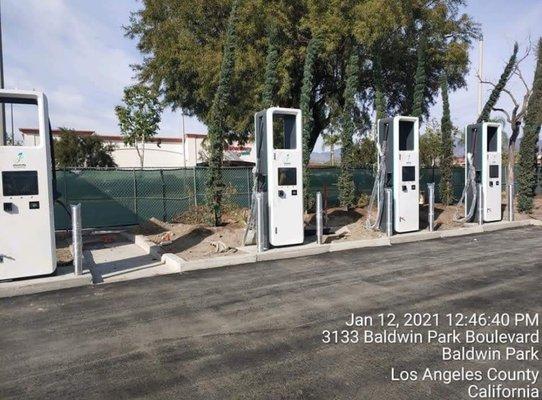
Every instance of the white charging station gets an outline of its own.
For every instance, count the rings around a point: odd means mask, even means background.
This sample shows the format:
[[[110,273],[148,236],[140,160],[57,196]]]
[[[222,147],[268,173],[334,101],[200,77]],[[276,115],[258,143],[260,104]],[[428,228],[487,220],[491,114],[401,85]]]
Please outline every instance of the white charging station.
[[[0,211],[0,280],[51,274],[56,270],[56,253],[54,225],[53,194],[53,178],[50,143],[50,133],[47,100],[43,93],[31,91],[9,90],[0,90],[0,101],[4,103],[23,104],[32,104],[37,106],[39,130],[39,145],[34,147],[16,146],[0,146],[0,203],[2,207]]]
[[[501,221],[502,217],[502,125],[494,122],[483,122],[475,124],[468,125],[465,130],[466,155],[465,160],[465,218],[466,222],[478,221],[478,208],[476,192],[479,183],[482,187],[482,194],[483,208],[482,212],[483,222]]]
[[[407,116],[396,116],[388,118],[380,119],[377,124],[377,138],[376,142],[379,158],[377,175],[369,206],[370,215],[374,202],[377,201],[377,213],[373,224],[368,217],[367,228],[378,228],[387,232],[388,220],[388,215],[391,215],[392,229],[398,233],[419,231],[419,123],[418,118]],[[388,206],[384,198],[386,188],[392,189],[392,196],[391,213],[388,212]]]
[[[264,200],[264,208],[262,225],[265,241],[272,246],[282,246],[300,244],[304,241],[302,160],[302,115],[300,109],[278,108],[270,108],[255,114],[256,186],[256,191],[263,194]]]

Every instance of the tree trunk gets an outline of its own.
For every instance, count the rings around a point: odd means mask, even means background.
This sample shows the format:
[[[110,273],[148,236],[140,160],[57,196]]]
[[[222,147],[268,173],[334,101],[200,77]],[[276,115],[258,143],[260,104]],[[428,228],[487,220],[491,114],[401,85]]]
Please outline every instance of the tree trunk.
[[[515,183],[515,168],[516,142],[518,136],[521,124],[521,122],[517,121],[512,124],[512,133],[509,140],[508,151],[509,152],[508,157],[507,185],[506,192],[508,195],[509,188],[511,183]],[[511,205],[507,204],[507,208]],[[507,200],[509,197],[507,195]]]
[[[141,169],[144,169],[144,165],[145,149],[145,144],[144,140],[142,140],[141,145],[141,154],[140,159],[141,165]]]
[[[334,166],[334,147],[332,146],[330,146],[330,162],[331,166]]]

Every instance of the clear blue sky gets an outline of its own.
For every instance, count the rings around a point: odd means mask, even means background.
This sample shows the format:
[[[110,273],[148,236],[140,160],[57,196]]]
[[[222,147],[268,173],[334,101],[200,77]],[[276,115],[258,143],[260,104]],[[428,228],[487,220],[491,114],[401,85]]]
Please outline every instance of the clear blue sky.
[[[130,12],[139,8],[142,4],[136,0],[0,0],[2,5],[5,77],[6,88],[41,89],[48,95],[52,125],[94,130],[100,133],[118,133],[117,121],[113,111],[114,106],[120,102],[123,87],[131,83],[133,75],[130,65],[142,59],[133,42],[124,36],[122,26],[127,24]],[[496,80],[500,74],[516,40],[521,44],[521,53],[530,35],[534,44],[542,34],[542,0],[469,0],[466,11],[482,24],[485,40],[485,78]],[[475,119],[477,108],[477,81],[474,75],[477,63],[477,47],[471,50],[471,72],[467,78],[468,87],[451,95],[452,118],[455,125],[461,127]],[[160,134],[166,136],[180,135],[180,115],[169,111],[164,114]],[[534,55],[524,62],[523,69],[527,81],[531,84],[534,66]],[[187,132],[206,132],[206,127],[194,119],[188,119],[186,126]],[[518,97],[522,96],[521,82],[514,80],[511,87]],[[441,107],[440,101],[432,108],[432,117],[440,119]],[[29,123],[22,118],[16,122],[16,127]],[[502,105],[509,107],[509,100],[503,97]]]

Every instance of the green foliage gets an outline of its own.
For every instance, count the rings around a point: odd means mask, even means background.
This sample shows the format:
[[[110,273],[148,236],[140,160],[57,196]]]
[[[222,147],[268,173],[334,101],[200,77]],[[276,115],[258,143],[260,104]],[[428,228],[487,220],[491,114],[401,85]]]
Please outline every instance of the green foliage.
[[[383,82],[383,78],[382,76],[383,72],[381,64],[381,58],[378,54],[375,59],[374,66],[374,76],[375,94],[374,107],[376,114],[376,122],[380,119],[385,118],[386,114],[386,99],[384,93]]]
[[[334,162],[335,150],[336,146],[341,142],[341,136],[335,133],[331,132],[323,132],[322,137],[323,145],[329,147],[330,151],[330,165],[334,167]]]
[[[312,150],[317,139],[342,113],[347,60],[350,49],[344,45],[352,35],[361,44],[356,121],[360,130],[369,127],[368,115],[373,108],[374,76],[370,61],[380,57],[383,68],[381,90],[387,101],[386,112],[401,113],[411,109],[414,76],[417,62],[414,49],[422,26],[428,39],[426,67],[427,76],[424,105],[430,104],[439,90],[438,78],[445,69],[449,71],[450,90],[465,86],[464,77],[468,68],[468,49],[471,41],[478,33],[478,28],[471,18],[460,11],[465,0],[450,0],[428,3],[415,0],[397,0],[333,1],[297,0],[277,2],[253,0],[244,2],[240,7],[231,95],[225,123],[227,140],[248,140],[253,128],[253,114],[263,108],[266,58],[269,52],[269,25],[274,24],[280,34],[277,38],[278,56],[276,66],[277,84],[273,102],[284,107],[299,108],[305,61],[310,38],[320,34],[322,41],[318,56],[318,65],[313,74],[312,85],[316,92],[313,107],[313,122],[307,147]],[[133,14],[127,30],[128,36],[136,39],[138,48],[143,55],[143,61],[136,69],[139,79],[159,89],[167,104],[180,109],[209,125],[214,94],[218,89],[223,46],[226,39],[227,18],[233,0],[143,0],[139,11]]]
[[[491,112],[497,103],[497,102],[511,75],[516,64],[518,48],[518,43],[516,42],[514,46],[513,52],[498,82],[495,86],[490,95],[477,121],[479,123],[483,121],[488,121],[490,117]]]
[[[422,37],[418,46],[417,55],[417,62],[415,80],[415,85],[413,98],[412,115],[421,119],[424,113],[424,104],[426,85],[426,42],[425,37]]]
[[[533,198],[535,193],[536,183],[536,176],[537,150],[538,140],[542,123],[542,37],[538,43],[537,61],[532,90],[525,119],[524,134],[520,145],[517,182],[517,203],[518,211],[523,212],[532,212],[533,206]]]
[[[375,169],[377,161],[377,149],[374,140],[368,137],[364,137],[358,142],[354,145],[353,150],[353,155],[354,167],[361,168],[366,168]]]
[[[73,129],[61,128],[60,138],[54,142],[54,150],[56,167],[63,168],[78,167],[82,168],[99,167],[117,167],[111,155],[114,149],[112,145],[104,143],[102,139],[97,136],[77,136]]]
[[[274,101],[275,93],[278,83],[277,65],[279,57],[278,50],[279,52],[278,33],[276,27],[272,26],[269,30],[268,37],[268,45],[265,72],[265,85],[263,91],[263,100],[262,98],[263,108],[268,108],[274,105]]]
[[[119,121],[119,128],[124,139],[124,143],[135,147],[139,157],[141,168],[144,166],[144,144],[157,134],[161,117],[162,106],[157,97],[157,93],[147,86],[138,84],[133,86],[125,87],[124,92],[123,101],[124,105],[119,105],[115,107],[115,112]]]
[[[440,162],[441,178],[439,186],[440,196],[442,203],[447,205],[452,204],[453,200],[453,126],[451,121],[447,79],[446,74],[443,74],[441,80],[441,89],[443,104],[443,114],[441,120],[441,150],[442,152]]]
[[[312,148],[310,144],[311,140],[311,136],[314,126],[314,74],[315,64],[318,57],[319,49],[321,45],[321,40],[317,35],[310,40],[307,50],[304,67],[303,78],[303,84],[301,89],[300,108],[302,112],[303,120],[303,133],[302,137],[303,157],[303,173],[304,199],[305,209],[310,209],[312,204],[312,200],[309,194],[310,178],[308,165],[310,160],[310,155]]]
[[[359,60],[356,47],[354,47],[348,61],[346,77],[346,85],[344,95],[344,108],[342,118],[341,145],[341,155],[340,174],[338,180],[339,197],[340,205],[348,209],[355,205],[355,189],[353,177],[353,137],[355,133],[355,127],[353,119],[355,110],[356,96],[356,90],[358,83],[358,78]]]
[[[232,80],[234,72],[236,43],[237,39],[236,35],[236,31],[238,20],[238,11],[241,0],[234,0],[229,18],[221,65],[219,85],[214,97],[211,110],[211,117],[208,125],[209,155],[208,161],[209,167],[207,181],[206,199],[212,218],[212,222],[216,227],[222,223],[222,203],[224,187],[222,170],[222,166],[224,147],[224,139],[227,129],[226,119],[227,107],[232,89]]]
[[[429,168],[438,166],[440,163],[442,153],[441,128],[435,120],[430,120],[428,123],[424,134],[420,136],[419,142],[420,158],[420,163],[422,167]]]
[[[361,193],[359,197],[357,202],[357,206],[358,208],[362,208],[366,207],[369,203],[370,199],[368,194],[366,193]]]

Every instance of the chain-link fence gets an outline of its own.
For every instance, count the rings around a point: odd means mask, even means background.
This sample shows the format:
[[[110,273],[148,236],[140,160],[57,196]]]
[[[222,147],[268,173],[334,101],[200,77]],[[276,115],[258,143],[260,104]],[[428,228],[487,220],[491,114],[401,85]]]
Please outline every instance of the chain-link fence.
[[[193,206],[205,204],[207,168],[198,168],[143,170],[112,169],[108,170],[57,170],[57,188],[61,195],[61,201],[65,204],[81,203],[83,224],[85,228],[99,228],[138,224],[153,217],[168,221]],[[227,188],[228,200],[242,207],[250,207],[253,182],[252,169],[245,167],[223,168],[224,181]],[[328,207],[338,205],[338,168],[315,168],[310,171],[310,192],[314,194],[319,190],[325,194]],[[357,194],[370,194],[374,180],[373,170],[368,169],[355,169],[354,176]],[[426,168],[420,170],[420,188],[422,192],[426,190],[427,183],[435,181],[437,189],[441,175],[438,168]],[[67,229],[70,225],[69,218],[64,208],[59,204],[55,204],[55,223],[57,229]],[[454,197],[459,198],[464,185],[464,169],[458,167],[453,170]],[[542,170],[538,168],[538,194],[542,184]],[[436,201],[440,200],[438,188],[435,193]],[[507,175],[503,169],[503,179]]]

